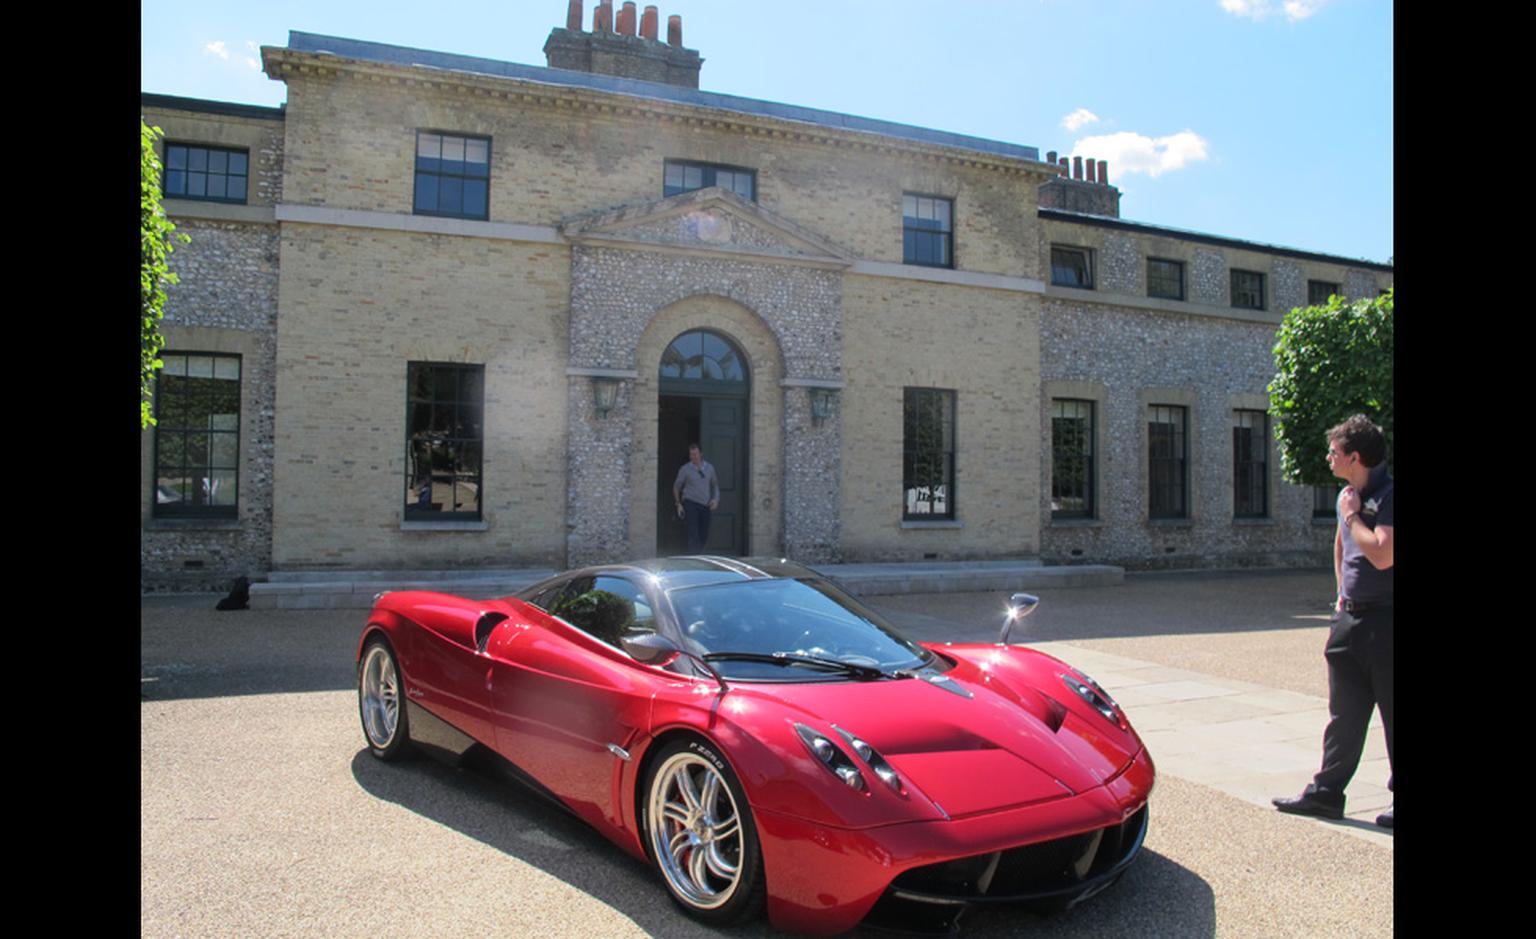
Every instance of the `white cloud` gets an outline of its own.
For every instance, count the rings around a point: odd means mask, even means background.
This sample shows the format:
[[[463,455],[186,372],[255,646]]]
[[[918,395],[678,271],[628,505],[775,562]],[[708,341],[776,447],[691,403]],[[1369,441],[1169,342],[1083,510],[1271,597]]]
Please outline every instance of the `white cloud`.
[[[1259,20],[1279,12],[1293,22],[1308,18],[1315,14],[1331,0],[1282,0],[1278,4],[1272,0],[1219,0],[1222,9],[1234,15]]]
[[[1074,132],[1087,124],[1098,122],[1100,118],[1085,108],[1079,107],[1062,119],[1061,126],[1070,131]]]
[[[1119,174],[1142,173],[1155,177],[1165,172],[1181,169],[1193,162],[1207,159],[1208,142],[1190,129],[1170,135],[1154,138],[1131,132],[1123,132],[1082,138],[1075,143],[1070,156],[1107,160],[1112,171]]]
[[[225,43],[222,39],[205,44],[204,51],[225,60],[229,60],[230,56]]]
[[[245,63],[251,68],[259,71],[261,69],[260,56],[260,52],[258,44],[254,41],[247,40],[245,44],[251,54],[244,59]]]

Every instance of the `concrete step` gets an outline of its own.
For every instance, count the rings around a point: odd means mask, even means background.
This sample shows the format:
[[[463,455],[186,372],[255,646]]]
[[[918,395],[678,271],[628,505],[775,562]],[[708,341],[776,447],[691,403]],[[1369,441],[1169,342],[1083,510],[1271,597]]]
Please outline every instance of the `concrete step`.
[[[913,593],[996,591],[1001,592],[1047,588],[1109,586],[1123,582],[1124,569],[1106,565],[1047,566],[1036,559],[949,561],[813,565],[814,569],[855,595],[868,596]],[[428,590],[478,598],[507,596],[557,572],[551,569],[508,569],[504,570],[404,571],[359,570],[353,571],[272,572],[266,582],[252,584],[250,606],[254,609],[368,609],[379,591]]]

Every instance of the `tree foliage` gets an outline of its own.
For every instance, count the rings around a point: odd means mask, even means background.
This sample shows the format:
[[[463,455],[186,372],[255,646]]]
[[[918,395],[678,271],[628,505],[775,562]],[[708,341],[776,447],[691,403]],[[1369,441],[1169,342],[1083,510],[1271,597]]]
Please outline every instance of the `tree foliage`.
[[[1277,373],[1268,389],[1285,480],[1302,485],[1321,485],[1335,482],[1326,464],[1326,431],[1354,413],[1363,413],[1384,429],[1389,463],[1392,458],[1393,424],[1393,290],[1378,297],[1348,303],[1333,295],[1326,304],[1295,308],[1284,318],[1274,350]]]
[[[161,204],[161,165],[155,151],[155,141],[162,133],[159,128],[149,126],[141,119],[142,158],[141,163],[141,248],[142,258],[141,281],[142,334],[141,351],[141,428],[155,423],[151,406],[151,393],[154,374],[163,364],[158,355],[164,340],[158,329],[166,298],[165,287],[179,282],[177,276],[168,269],[168,258],[176,242],[188,243],[187,235],[175,235],[175,226],[166,215]]]

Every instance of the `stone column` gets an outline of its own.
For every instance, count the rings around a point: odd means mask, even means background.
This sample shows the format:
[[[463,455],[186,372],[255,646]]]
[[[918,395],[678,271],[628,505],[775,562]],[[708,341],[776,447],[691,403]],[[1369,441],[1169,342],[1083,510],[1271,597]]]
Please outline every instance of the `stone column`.
[[[841,382],[803,378],[786,378],[781,381],[783,396],[784,434],[784,505],[783,537],[786,557],[803,563],[825,563],[839,561],[840,529]],[[812,395],[823,390],[830,391],[832,396],[831,413],[819,423],[813,418]]]
[[[568,384],[567,560],[571,567],[622,560],[628,548],[630,451],[633,432],[633,395],[637,373],[632,370],[568,367]],[[593,379],[606,379],[618,382],[618,391],[612,408],[603,416],[597,415]]]

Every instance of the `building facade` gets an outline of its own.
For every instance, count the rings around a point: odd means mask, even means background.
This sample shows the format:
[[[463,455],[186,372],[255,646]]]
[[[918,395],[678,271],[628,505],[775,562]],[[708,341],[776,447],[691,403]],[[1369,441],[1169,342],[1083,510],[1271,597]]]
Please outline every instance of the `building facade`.
[[[175,251],[155,428],[144,435],[143,580],[149,588],[206,586],[274,570],[556,567],[681,550],[670,490],[689,443],[698,440],[722,479],[710,550],[834,561],[1032,557],[1148,566],[1324,562],[1330,528],[1313,522],[1313,492],[1281,483],[1265,411],[1274,334],[1283,312],[1324,287],[1354,298],[1391,287],[1391,267],[1124,222],[1102,163],[1084,175],[1033,148],[698,90],[698,54],[681,46],[681,25],[600,4],[587,31],[576,1],[565,28],[552,31],[543,68],[301,33],[262,52],[267,75],[288,85],[287,105],[274,110],[144,94],[144,118],[165,130],[166,209],[193,240]]]

